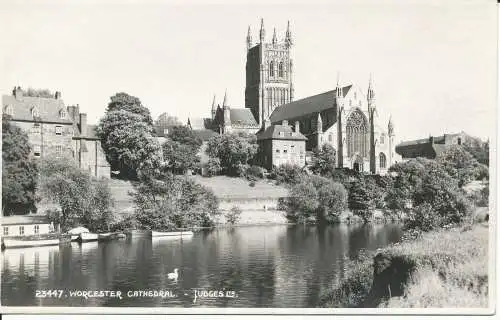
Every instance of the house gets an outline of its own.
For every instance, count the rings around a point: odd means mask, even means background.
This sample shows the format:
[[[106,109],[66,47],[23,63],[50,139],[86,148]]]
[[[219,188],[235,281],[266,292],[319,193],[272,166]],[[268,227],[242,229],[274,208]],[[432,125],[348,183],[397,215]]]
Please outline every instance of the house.
[[[30,214],[28,215],[24,215],[2,216],[1,220],[2,230],[2,237],[21,236],[25,236],[42,234],[46,234],[56,231],[52,223],[50,223],[48,218],[46,215]]]
[[[297,122],[293,130],[286,120],[281,124],[277,124],[271,125],[269,121],[266,121],[262,130],[257,133],[257,140],[259,147],[259,152],[258,156],[260,162],[264,168],[271,170],[274,166],[278,166],[286,164],[296,165],[304,168],[306,159],[306,142],[307,138],[302,134],[301,134]]]

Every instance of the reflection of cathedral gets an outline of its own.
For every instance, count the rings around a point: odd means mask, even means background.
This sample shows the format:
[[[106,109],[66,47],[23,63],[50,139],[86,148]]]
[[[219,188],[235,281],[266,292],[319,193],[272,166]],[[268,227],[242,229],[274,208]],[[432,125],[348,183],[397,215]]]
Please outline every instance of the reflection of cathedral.
[[[334,90],[294,101],[293,66],[291,57],[292,37],[289,24],[283,41],[278,41],[275,29],[271,42],[266,43],[264,24],[262,20],[260,28],[258,42],[254,45],[249,27],[247,38],[247,49],[245,107],[237,109],[229,107],[225,96],[222,109],[213,102],[212,107],[212,118],[200,122],[221,133],[235,131],[254,133],[269,120],[274,125],[286,123],[296,124],[300,131],[307,139],[306,150],[310,151],[329,143],[336,151],[337,167],[350,168],[359,171],[384,174],[400,157],[395,151],[395,131],[391,120],[385,125],[379,126],[379,110],[376,106],[375,93],[371,77],[366,95],[355,85],[340,86],[339,82]],[[266,152],[281,152],[277,149]]]

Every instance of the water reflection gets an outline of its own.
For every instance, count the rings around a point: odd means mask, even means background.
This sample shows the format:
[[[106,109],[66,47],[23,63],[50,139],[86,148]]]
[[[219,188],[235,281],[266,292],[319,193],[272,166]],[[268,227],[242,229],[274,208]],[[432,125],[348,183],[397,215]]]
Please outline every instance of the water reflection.
[[[399,240],[400,230],[397,225],[381,225],[355,226],[340,225],[331,227],[297,226],[261,226],[221,229],[197,233],[193,237],[172,239],[162,238],[155,239],[139,238],[101,243],[89,243],[31,249],[6,250],[2,254],[2,301],[3,305],[71,306],[200,307],[204,306],[233,307],[311,307],[315,306],[321,294],[343,278],[347,261],[356,257],[361,249],[373,250]],[[82,290],[120,290],[124,299],[105,297],[98,298],[68,297],[40,299],[35,297],[35,291],[47,289]],[[238,298],[199,298],[193,304],[193,291],[196,287],[208,290],[231,290],[237,292]],[[139,290],[171,290],[176,297],[128,297],[126,293]],[[175,268],[179,268],[179,279],[176,283],[166,276]]]

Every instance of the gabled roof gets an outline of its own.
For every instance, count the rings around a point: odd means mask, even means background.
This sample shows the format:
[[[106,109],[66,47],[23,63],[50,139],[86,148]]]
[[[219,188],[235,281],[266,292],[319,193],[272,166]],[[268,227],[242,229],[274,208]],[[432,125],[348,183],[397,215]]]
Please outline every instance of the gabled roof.
[[[274,123],[303,116],[309,114],[323,111],[331,108],[335,106],[336,89],[316,95],[312,96],[285,104],[278,107],[274,110],[270,117],[271,122]],[[353,85],[342,87],[342,95],[345,97]]]
[[[48,217],[45,215],[34,215],[28,214],[30,215],[20,215],[6,216],[2,216],[0,221],[3,226],[16,225],[42,224],[50,224]]]
[[[5,108],[10,105],[13,107],[13,114],[11,119],[14,121],[18,120],[33,121],[35,120],[32,113],[32,108],[34,107],[38,108],[39,116],[36,120],[43,122],[52,122],[72,124],[72,119],[70,118],[66,107],[61,99],[37,97],[24,96],[18,101],[13,95],[2,95],[2,111],[5,112]],[[66,118],[62,119],[60,117],[60,110],[64,110],[67,114]]]
[[[269,139],[278,140],[300,140],[304,141],[308,139],[300,132],[294,132],[290,126],[286,125],[272,125],[262,131],[262,130],[257,133],[257,140],[265,140]]]
[[[254,117],[250,109],[248,108],[240,108],[236,109],[234,108],[230,108],[230,115],[231,125],[238,126],[253,127],[257,127],[259,126]]]

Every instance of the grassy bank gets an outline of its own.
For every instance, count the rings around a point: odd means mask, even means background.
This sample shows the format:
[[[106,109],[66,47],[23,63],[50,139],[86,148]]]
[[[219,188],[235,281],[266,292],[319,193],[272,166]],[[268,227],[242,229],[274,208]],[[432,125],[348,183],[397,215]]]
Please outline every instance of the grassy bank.
[[[359,261],[353,261],[344,280],[335,288],[323,296],[320,303],[320,307],[389,307],[393,308],[464,307],[488,307],[488,224],[483,222],[466,228],[458,228],[427,233],[417,239],[393,245],[387,248],[363,255]]]

